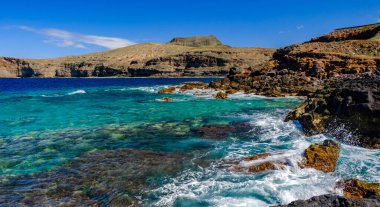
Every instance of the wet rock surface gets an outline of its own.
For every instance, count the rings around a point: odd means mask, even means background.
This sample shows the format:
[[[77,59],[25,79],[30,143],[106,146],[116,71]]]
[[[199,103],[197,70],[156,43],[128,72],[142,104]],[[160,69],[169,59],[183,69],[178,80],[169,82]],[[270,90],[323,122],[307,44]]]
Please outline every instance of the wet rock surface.
[[[298,120],[308,134],[315,134],[323,132],[331,134],[350,144],[373,148],[380,148],[380,80],[376,77],[369,77],[337,82],[338,86],[329,94],[322,96],[308,98],[305,103],[298,107],[287,116],[286,120]],[[341,130],[337,130],[338,127],[342,127],[354,135],[349,135]]]
[[[167,94],[174,93],[176,89],[175,87],[168,87],[170,88],[165,88],[160,90],[158,93],[165,94]]]
[[[227,93],[222,92],[218,92],[214,97],[217,99],[227,99],[228,96]]]
[[[265,172],[271,170],[276,170],[280,169],[284,167],[285,163],[284,161],[276,160],[266,160],[266,158],[270,157],[273,155],[269,153],[261,153],[263,154],[258,154],[250,156],[245,158],[237,164],[233,165],[233,170],[238,172],[257,173]]]
[[[341,188],[343,188],[343,193],[345,197],[350,198],[369,198],[373,196],[380,196],[380,183],[370,183],[356,179],[351,179],[347,180],[344,180],[340,182],[338,182],[337,186]]]
[[[305,150],[304,155],[304,159],[300,165],[302,167],[311,167],[316,169],[327,173],[330,172],[334,172],[336,168],[336,163],[338,159],[339,153],[339,144],[331,140],[326,140],[321,144],[313,144]]]
[[[299,200],[291,202],[290,204],[277,206],[278,207],[307,207],[305,206],[312,207],[376,207],[380,206],[380,197],[367,198],[363,199],[353,199],[347,198],[337,195],[332,194],[328,194],[326,195],[316,196],[311,198],[307,200]]]

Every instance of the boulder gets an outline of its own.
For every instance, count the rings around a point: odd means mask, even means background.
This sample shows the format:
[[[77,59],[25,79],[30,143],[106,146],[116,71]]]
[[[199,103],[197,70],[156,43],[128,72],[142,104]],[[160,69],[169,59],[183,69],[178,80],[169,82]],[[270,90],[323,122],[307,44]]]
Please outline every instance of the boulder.
[[[300,164],[301,167],[310,167],[327,173],[328,172],[334,172],[336,168],[336,163],[338,159],[339,153],[339,144],[331,140],[326,140],[321,144],[313,144],[306,149],[304,153],[304,158],[302,162]]]
[[[213,97],[216,99],[227,99],[228,96],[227,93],[223,92],[219,92]]]
[[[316,196],[306,200],[300,200],[294,201],[286,205],[274,206],[275,207],[376,207],[380,206],[380,197],[376,197],[361,199],[355,199],[345,198],[345,197],[333,194],[326,194],[328,195],[324,195]]]
[[[370,183],[356,179],[348,179],[350,180],[345,180],[338,183],[337,186],[343,188],[343,190],[344,196],[348,198],[368,198],[372,196],[380,196],[380,183]]]

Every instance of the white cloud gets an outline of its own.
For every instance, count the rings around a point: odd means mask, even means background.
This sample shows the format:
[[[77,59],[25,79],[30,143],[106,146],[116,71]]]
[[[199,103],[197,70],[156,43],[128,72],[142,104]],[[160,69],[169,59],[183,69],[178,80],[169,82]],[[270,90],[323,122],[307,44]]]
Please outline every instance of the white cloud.
[[[296,27],[298,31],[299,30],[306,28],[304,26],[304,25],[300,25]]]
[[[112,49],[123,47],[135,44],[137,44],[129,40],[120,38],[91,35],[80,34],[58,29],[49,28],[47,29],[36,29],[31,27],[25,26],[16,26],[16,28],[26,31],[37,33],[49,37],[49,39],[43,41],[44,43],[51,44],[55,45],[59,47],[72,47],[84,49],[89,45],[93,45],[100,46],[105,48]]]

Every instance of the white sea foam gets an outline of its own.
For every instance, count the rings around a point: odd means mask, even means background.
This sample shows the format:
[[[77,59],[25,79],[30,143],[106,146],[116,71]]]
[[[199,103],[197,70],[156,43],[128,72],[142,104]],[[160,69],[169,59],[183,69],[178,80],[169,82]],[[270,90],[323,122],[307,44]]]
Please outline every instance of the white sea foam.
[[[45,95],[47,94],[43,94],[43,95],[40,96],[43,97],[48,97],[46,98],[53,97],[61,97],[65,95],[55,94],[51,94]]]
[[[162,87],[163,89],[162,85],[158,86],[158,85],[156,86],[149,86],[135,87],[131,87],[126,90],[128,90],[141,91],[149,93],[157,93]]]
[[[325,173],[312,169],[300,169],[297,163],[301,161],[304,150],[312,143],[326,139],[323,135],[306,138],[293,123],[287,123],[282,121],[284,113],[276,113],[271,114],[263,113],[252,115],[250,125],[251,123],[253,130],[257,130],[258,140],[247,141],[232,138],[228,141],[221,141],[215,146],[214,151],[209,153],[217,153],[222,151],[226,153],[223,159],[215,162],[209,167],[199,171],[186,170],[168,184],[161,187],[154,191],[160,195],[160,200],[155,204],[159,206],[171,206],[182,199],[193,201],[196,203],[204,202],[214,206],[267,206],[277,204],[285,204],[298,199],[307,199],[314,196],[330,193],[341,193],[334,188],[336,181],[340,179],[333,173]],[[259,162],[281,160],[286,162],[287,166],[279,170],[270,171],[264,174],[250,174],[233,172],[229,169],[221,168],[227,160],[238,160],[250,155],[251,149],[263,150],[274,155],[263,159],[250,162],[240,162],[241,167],[248,167]],[[286,144],[287,149],[275,149]]]
[[[66,94],[69,95],[81,94],[85,94],[87,92],[84,90],[78,90],[74,91]]]

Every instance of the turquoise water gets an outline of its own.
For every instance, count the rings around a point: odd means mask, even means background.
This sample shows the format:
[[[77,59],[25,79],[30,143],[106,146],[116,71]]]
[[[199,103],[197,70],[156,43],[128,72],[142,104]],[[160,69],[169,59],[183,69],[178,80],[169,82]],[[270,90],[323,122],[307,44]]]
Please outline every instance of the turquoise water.
[[[208,82],[212,79],[0,79],[0,206],[29,205],[43,206],[59,204],[113,206],[124,205],[147,206],[266,206],[276,204],[284,204],[297,199],[306,199],[313,196],[332,192],[339,193],[333,186],[338,179],[355,177],[375,182],[380,182],[379,150],[370,150],[342,144],[342,148],[336,172],[327,174],[311,169],[299,169],[296,163],[301,159],[302,153],[310,144],[328,138],[323,135],[305,137],[301,129],[291,122],[286,123],[282,121],[290,110],[303,101],[296,98],[269,98],[235,93],[227,100],[214,100],[211,95],[197,96],[190,93],[168,95],[158,94],[158,90],[169,85],[192,80]],[[233,171],[228,163],[235,162],[247,156],[269,152],[287,161],[289,165],[284,169],[256,174],[251,174]],[[206,138],[193,131],[201,126],[216,126],[242,127],[235,131],[217,139]],[[160,101],[164,97],[174,98],[171,102]]]

